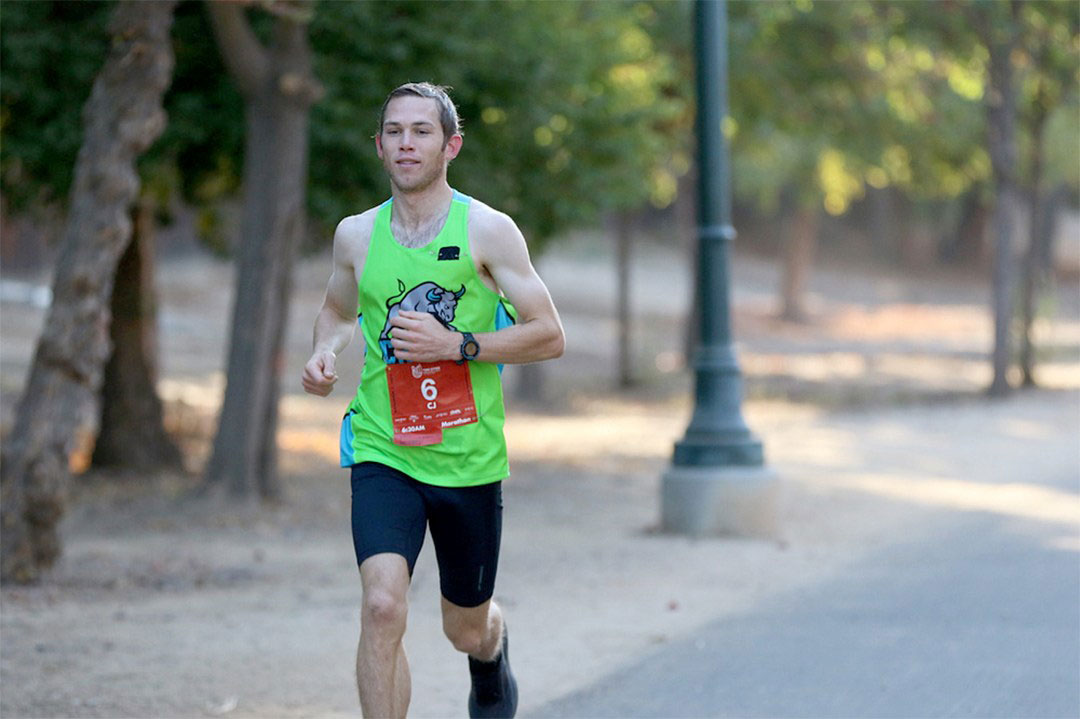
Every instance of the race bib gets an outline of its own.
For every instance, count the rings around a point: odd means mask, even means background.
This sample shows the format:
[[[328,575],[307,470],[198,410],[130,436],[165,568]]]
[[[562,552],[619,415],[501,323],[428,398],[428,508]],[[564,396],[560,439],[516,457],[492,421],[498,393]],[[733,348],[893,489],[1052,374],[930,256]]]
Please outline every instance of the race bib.
[[[441,443],[443,429],[476,422],[477,417],[469,370],[465,362],[442,361],[434,363],[399,363],[386,366],[395,444],[402,446],[423,446]]]

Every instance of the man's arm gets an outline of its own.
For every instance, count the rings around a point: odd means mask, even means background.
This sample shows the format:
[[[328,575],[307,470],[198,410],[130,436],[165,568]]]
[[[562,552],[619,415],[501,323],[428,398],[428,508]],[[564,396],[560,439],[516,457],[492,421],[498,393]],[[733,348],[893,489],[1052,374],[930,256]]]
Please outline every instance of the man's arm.
[[[504,214],[486,208],[476,214],[471,245],[475,261],[485,269],[518,312],[518,324],[495,332],[473,333],[480,347],[477,361],[508,364],[535,362],[562,356],[565,340],[562,325],[547,288],[536,272],[530,260],[525,240],[513,220]],[[391,323],[394,327],[393,341],[396,357],[412,361],[460,360],[462,333],[447,330],[431,314],[402,311]]]
[[[360,216],[347,218],[340,223],[335,231],[333,255],[333,267],[322,306],[315,320],[313,338],[313,352],[303,371],[302,383],[306,392],[325,397],[331,393],[337,380],[336,369],[336,357],[351,341],[356,326],[356,311],[358,295],[356,262],[358,247],[362,241]]]

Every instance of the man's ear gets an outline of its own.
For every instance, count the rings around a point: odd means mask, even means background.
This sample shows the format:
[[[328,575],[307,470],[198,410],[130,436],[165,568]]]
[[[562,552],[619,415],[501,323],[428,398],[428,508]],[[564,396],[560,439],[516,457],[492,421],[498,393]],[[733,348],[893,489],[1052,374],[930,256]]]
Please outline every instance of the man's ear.
[[[375,142],[377,153],[377,155],[381,160],[383,156],[383,152],[381,144],[381,131],[375,135]]]
[[[457,133],[449,139],[444,149],[445,157],[448,162],[456,158],[461,149],[463,142],[463,137]]]

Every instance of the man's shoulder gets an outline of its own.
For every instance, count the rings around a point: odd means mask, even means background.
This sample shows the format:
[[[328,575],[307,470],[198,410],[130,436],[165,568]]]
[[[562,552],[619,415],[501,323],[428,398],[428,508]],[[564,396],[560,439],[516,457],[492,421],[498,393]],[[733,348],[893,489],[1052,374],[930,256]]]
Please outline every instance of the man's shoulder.
[[[380,205],[358,214],[346,216],[338,224],[335,233],[335,241],[340,241],[348,243],[360,242],[365,243],[369,241]]]
[[[509,215],[490,206],[485,203],[474,198],[470,204],[469,217],[469,223],[470,231],[481,238],[495,237],[496,238],[504,236],[509,232],[519,232],[517,225]]]

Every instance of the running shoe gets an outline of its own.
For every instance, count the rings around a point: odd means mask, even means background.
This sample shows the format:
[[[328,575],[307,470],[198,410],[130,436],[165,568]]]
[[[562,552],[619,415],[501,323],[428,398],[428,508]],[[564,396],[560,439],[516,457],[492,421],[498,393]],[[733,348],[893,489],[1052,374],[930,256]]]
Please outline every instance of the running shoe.
[[[517,684],[510,667],[508,651],[508,636],[504,625],[502,649],[500,654],[493,662],[482,662],[469,657],[469,662],[472,686],[468,702],[469,715],[471,719],[512,719],[516,713],[518,698]]]

